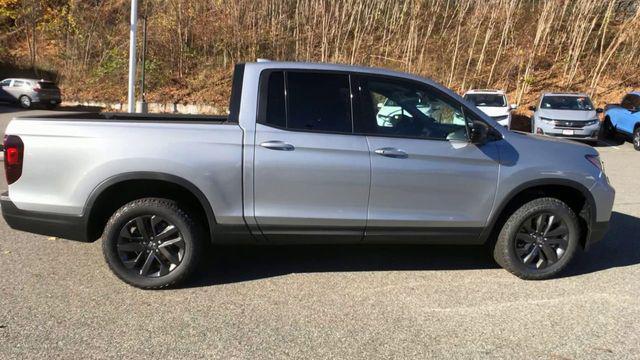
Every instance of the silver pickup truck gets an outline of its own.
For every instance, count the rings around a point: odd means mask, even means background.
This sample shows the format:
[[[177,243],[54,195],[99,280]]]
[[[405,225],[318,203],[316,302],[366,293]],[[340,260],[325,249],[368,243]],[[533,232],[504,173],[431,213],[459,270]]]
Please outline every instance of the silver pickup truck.
[[[143,288],[159,288],[178,284],[193,272],[209,244],[250,242],[256,244],[365,243],[488,244],[498,264],[523,279],[546,279],[562,271],[580,248],[585,249],[604,236],[615,197],[595,149],[585,145],[509,131],[451,91],[425,78],[379,69],[326,64],[261,62],[236,65],[228,117],[118,114],[68,114],[14,119],[6,129],[4,162],[9,190],[1,196],[2,214],[13,229],[83,241],[93,241],[101,237],[106,261],[116,275],[129,284]],[[380,103],[392,103],[399,109],[379,123]]]

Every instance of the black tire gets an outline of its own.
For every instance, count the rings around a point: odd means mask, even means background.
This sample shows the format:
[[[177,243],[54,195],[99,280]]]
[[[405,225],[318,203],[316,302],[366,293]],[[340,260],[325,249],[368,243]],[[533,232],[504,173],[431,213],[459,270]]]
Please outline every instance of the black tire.
[[[26,95],[21,95],[18,100],[21,107],[25,109],[28,109],[32,107],[32,101],[30,97]]]
[[[602,138],[605,139],[610,139],[614,138],[615,134],[615,130],[613,126],[609,117],[606,117],[602,125]]]
[[[512,214],[503,225],[493,249],[493,255],[496,262],[508,271],[522,279],[529,280],[542,280],[552,278],[563,270],[573,258],[577,249],[580,237],[580,230],[579,221],[573,210],[563,202],[554,198],[538,198],[523,205]],[[551,245],[551,240],[546,244],[546,237],[542,239],[539,235],[530,235],[523,231],[526,222],[538,216],[542,217],[548,214],[559,217],[554,220],[559,222],[560,226],[565,225],[567,232],[566,236],[553,240],[562,241],[564,248],[561,252],[559,246]],[[534,249],[523,258],[518,252],[528,253],[524,246],[538,247],[537,253],[531,257],[527,256],[535,253]],[[548,253],[551,249],[556,259],[552,262]],[[528,259],[538,259],[535,264],[524,262]],[[532,242],[519,240],[523,237],[530,239],[536,239]],[[553,223],[554,219],[546,223]],[[519,247],[522,243],[524,247]]]
[[[633,137],[632,140],[634,147],[635,150],[640,151],[640,126],[636,126],[633,133]]]
[[[117,277],[132,286],[144,289],[157,289],[175,286],[186,280],[197,268],[201,257],[206,247],[201,224],[193,221],[191,216],[174,201],[160,198],[143,198],[129,203],[117,210],[109,220],[104,230],[102,247],[105,259],[110,268]],[[162,231],[169,232],[178,232],[172,240],[161,239]],[[144,233],[136,228],[137,221],[146,221],[150,221],[147,226],[143,224]],[[136,249],[130,251],[124,247],[134,245]],[[143,270],[147,262],[151,262],[145,271],[143,276]],[[161,249],[162,245],[155,245],[163,242],[168,246]],[[157,273],[151,273],[152,269],[158,269]],[[163,230],[158,232],[159,228]]]

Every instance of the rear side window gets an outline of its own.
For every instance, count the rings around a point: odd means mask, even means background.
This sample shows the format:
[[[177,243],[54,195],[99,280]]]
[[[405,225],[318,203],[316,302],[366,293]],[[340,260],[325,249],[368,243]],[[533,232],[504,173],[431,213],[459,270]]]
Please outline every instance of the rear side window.
[[[279,127],[286,127],[285,93],[284,82],[284,72],[273,72],[269,74],[268,81],[267,95],[266,114],[265,120],[267,124]]]
[[[54,83],[50,82],[38,82],[38,86],[39,85],[41,89],[58,89],[58,88]]]
[[[303,130],[350,133],[352,131],[351,116],[350,88],[348,75],[323,73],[287,72],[286,85],[287,83],[288,105],[287,128]]]
[[[349,76],[345,74],[286,71],[276,71],[268,74],[266,87],[261,88],[267,91],[263,122],[269,125],[295,130],[326,132],[352,133],[351,108],[351,97]]]
[[[621,102],[621,106],[629,110],[634,110],[633,98],[634,96],[630,94],[629,94],[625,96]]]

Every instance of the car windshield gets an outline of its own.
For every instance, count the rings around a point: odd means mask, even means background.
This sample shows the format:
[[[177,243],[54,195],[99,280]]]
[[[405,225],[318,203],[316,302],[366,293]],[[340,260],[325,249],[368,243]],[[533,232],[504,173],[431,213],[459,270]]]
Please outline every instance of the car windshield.
[[[498,94],[465,94],[465,99],[471,102],[476,106],[495,107],[506,107],[506,99],[504,95]]]
[[[588,97],[580,96],[545,96],[542,100],[540,108],[544,109],[567,110],[580,110],[589,111],[593,110],[593,105]]]

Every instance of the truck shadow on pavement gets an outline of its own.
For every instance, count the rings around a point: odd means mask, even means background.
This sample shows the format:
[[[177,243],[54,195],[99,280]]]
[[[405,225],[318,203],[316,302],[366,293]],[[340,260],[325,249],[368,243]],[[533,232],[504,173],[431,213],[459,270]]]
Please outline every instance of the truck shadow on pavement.
[[[198,287],[255,280],[297,273],[334,272],[379,271],[467,270],[497,269],[498,265],[494,262],[486,248],[481,246],[399,245],[361,245],[264,246],[219,246],[212,249],[206,259],[206,264],[186,287]],[[610,229],[605,238],[595,245],[587,252],[579,251],[571,264],[563,273],[563,277],[575,276],[617,267],[640,264],[640,219],[614,211],[611,218]]]

